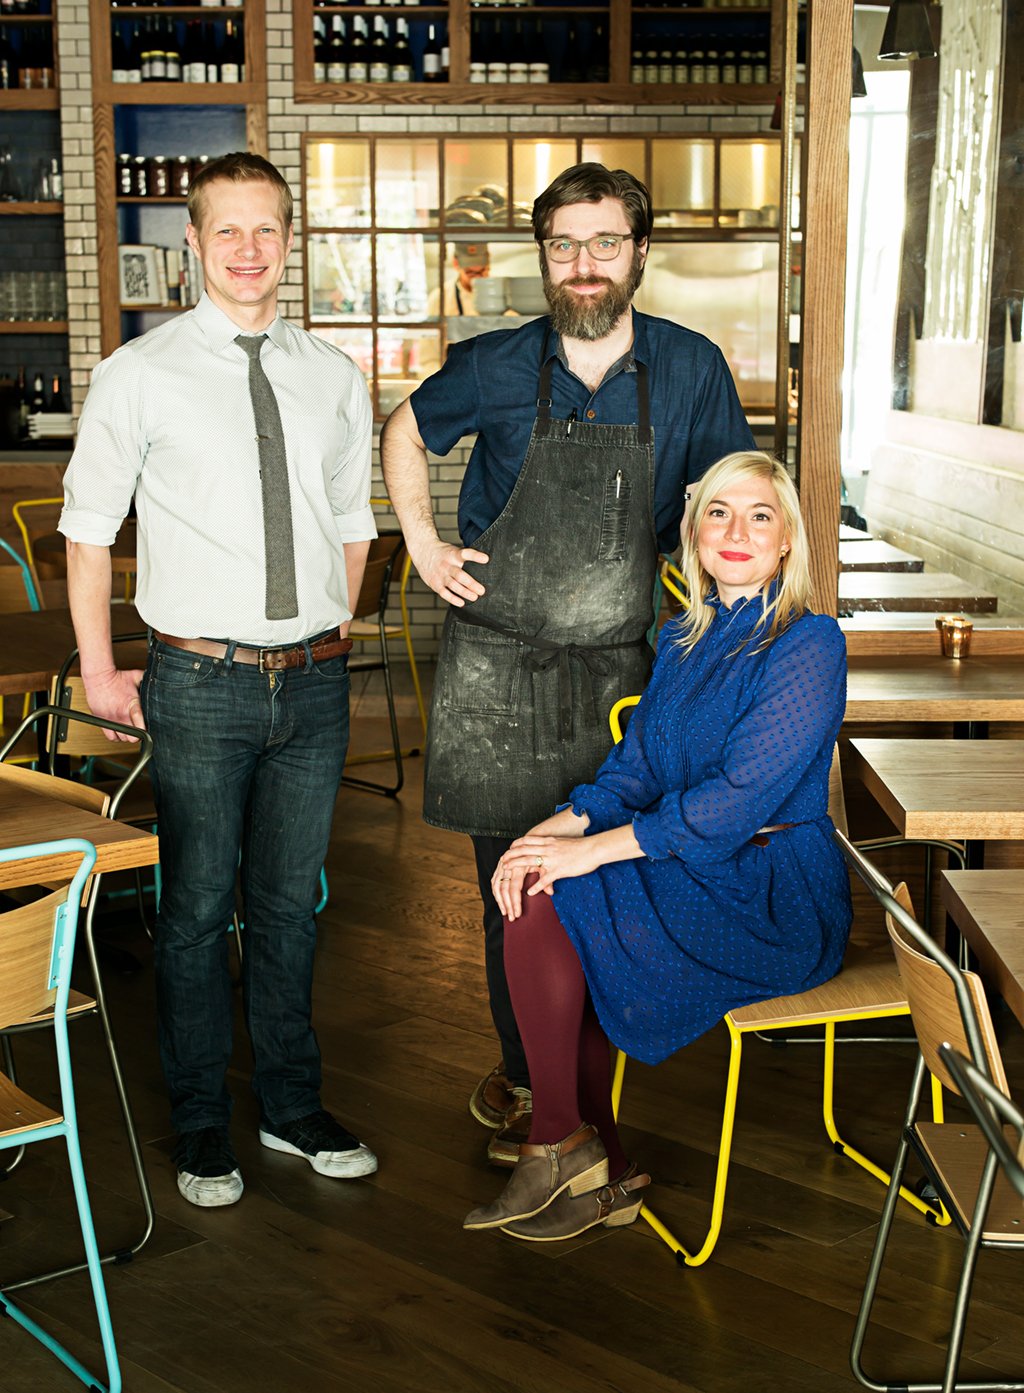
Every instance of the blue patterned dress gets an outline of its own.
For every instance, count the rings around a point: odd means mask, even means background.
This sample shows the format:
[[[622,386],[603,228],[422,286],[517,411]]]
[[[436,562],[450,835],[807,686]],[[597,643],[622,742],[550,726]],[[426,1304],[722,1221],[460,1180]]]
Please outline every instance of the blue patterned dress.
[[[830,761],[845,706],[846,641],[834,619],[806,613],[765,649],[756,652],[761,600],[739,600],[731,609],[713,596],[714,623],[687,657],[679,656],[677,621],[663,629],[652,679],[624,735],[591,784],[577,786],[569,797],[572,808],[590,816],[589,834],[631,823],[645,858],[618,862],[555,884],[554,905],[580,957],[599,1018],[610,1039],[634,1058],[655,1064],[699,1036],[732,1008],[813,987],[835,975],[841,964],[852,915],[847,871],[827,814]],[[758,847],[750,840],[761,826],[796,823]]]

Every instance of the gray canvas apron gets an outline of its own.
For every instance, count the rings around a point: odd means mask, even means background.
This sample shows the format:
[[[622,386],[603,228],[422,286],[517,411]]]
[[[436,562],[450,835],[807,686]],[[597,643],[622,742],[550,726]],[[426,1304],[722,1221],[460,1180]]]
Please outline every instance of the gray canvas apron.
[[[425,820],[433,825],[478,836],[514,838],[554,811],[575,784],[592,778],[611,746],[607,714],[618,697],[643,690],[653,657],[645,636],[650,624],[657,551],[653,509],[654,447],[646,366],[637,363],[638,425],[600,425],[551,419],[552,360],[546,358],[547,336],[542,347],[537,413],[523,466],[505,509],[473,545],[491,558],[486,566],[465,565],[486,587],[486,594],[462,608],[451,608],[445,620],[429,729],[425,776]]]

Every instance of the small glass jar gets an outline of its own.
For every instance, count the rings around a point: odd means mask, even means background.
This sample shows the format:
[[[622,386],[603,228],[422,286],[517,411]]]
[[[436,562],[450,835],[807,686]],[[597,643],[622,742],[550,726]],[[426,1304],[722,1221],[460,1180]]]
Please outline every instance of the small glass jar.
[[[179,155],[174,162],[171,175],[172,192],[175,197],[187,197],[191,180],[191,162],[188,155]]]
[[[171,195],[171,179],[169,162],[166,156],[158,155],[150,158],[148,172],[150,196],[165,198]]]
[[[130,154],[122,153],[117,156],[116,177],[117,196],[130,196],[134,193],[132,158]]]
[[[135,197],[148,197],[149,192],[148,162],[145,156],[133,156],[132,163],[132,192]]]

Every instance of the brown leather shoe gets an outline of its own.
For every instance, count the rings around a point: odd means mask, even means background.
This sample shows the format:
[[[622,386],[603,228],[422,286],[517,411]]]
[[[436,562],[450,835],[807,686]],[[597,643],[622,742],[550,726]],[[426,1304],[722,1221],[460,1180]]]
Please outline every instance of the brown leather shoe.
[[[488,1128],[496,1129],[503,1126],[516,1101],[512,1083],[504,1071],[504,1062],[500,1061],[480,1082],[474,1090],[469,1101],[469,1111],[476,1120]]]
[[[488,1161],[495,1166],[514,1167],[519,1159],[521,1144],[528,1141],[532,1118],[532,1095],[530,1089],[516,1087],[513,1091],[516,1100],[506,1117],[505,1125],[492,1134],[487,1147]]]
[[[555,1144],[522,1143],[520,1157],[503,1192],[494,1203],[473,1210],[464,1221],[464,1229],[494,1228],[534,1215],[549,1205],[564,1191],[579,1195],[607,1184],[607,1155],[595,1128],[584,1123],[570,1136]]]
[[[502,1232],[525,1241],[538,1242],[551,1242],[575,1237],[598,1225],[609,1227],[627,1226],[635,1221],[644,1202],[643,1190],[650,1184],[650,1175],[637,1173],[635,1164],[631,1166],[617,1181],[585,1194],[575,1196],[566,1189],[546,1208],[529,1218],[502,1226]]]

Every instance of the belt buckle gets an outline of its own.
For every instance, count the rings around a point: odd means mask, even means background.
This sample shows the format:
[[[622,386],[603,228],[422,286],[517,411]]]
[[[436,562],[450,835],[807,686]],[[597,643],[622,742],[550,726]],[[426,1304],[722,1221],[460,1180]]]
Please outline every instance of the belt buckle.
[[[264,661],[267,650],[264,648],[257,649],[258,659],[258,671],[262,674],[265,672],[270,670],[265,667]]]

